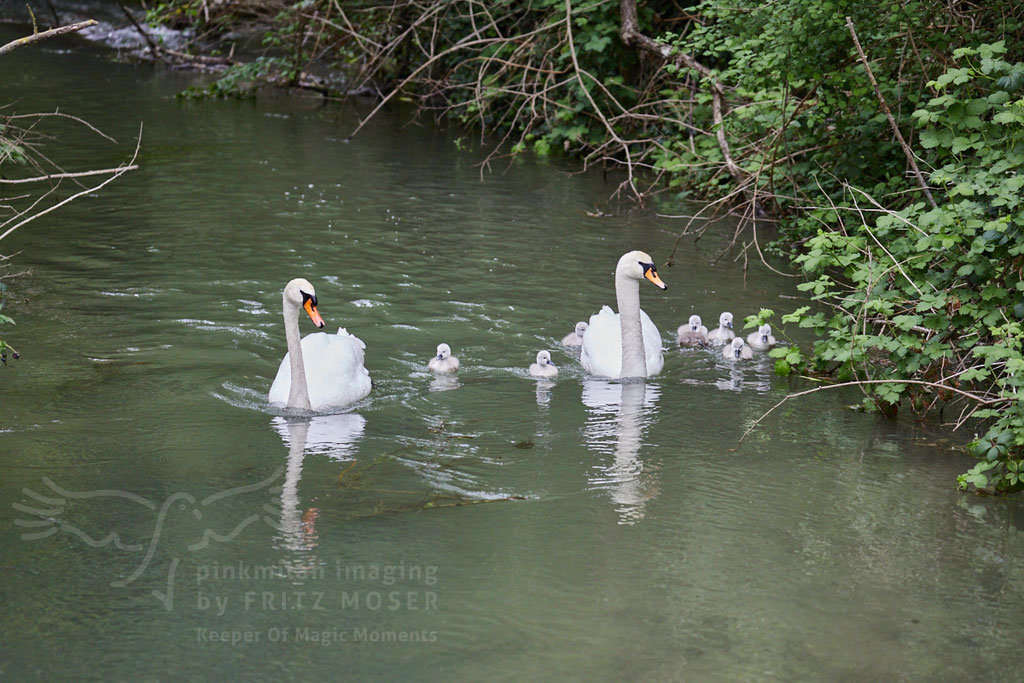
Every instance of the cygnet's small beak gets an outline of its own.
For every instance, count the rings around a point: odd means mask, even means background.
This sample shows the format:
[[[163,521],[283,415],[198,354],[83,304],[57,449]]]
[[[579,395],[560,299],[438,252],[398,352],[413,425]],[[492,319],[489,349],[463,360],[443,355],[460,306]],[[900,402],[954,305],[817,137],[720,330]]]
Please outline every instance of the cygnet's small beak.
[[[325,328],[325,323],[318,311],[311,297],[304,302],[303,306],[313,323],[319,328]]]
[[[443,360],[443,355],[439,353],[436,357],[437,360]]]
[[[726,324],[726,325],[729,329],[733,329],[733,325],[732,321],[728,321]]]
[[[645,278],[654,284],[662,290],[667,290],[667,286],[660,278],[655,269],[652,267],[646,270],[644,274]]]
[[[548,360],[546,361],[547,365],[553,366],[554,368],[555,364],[550,360]]]

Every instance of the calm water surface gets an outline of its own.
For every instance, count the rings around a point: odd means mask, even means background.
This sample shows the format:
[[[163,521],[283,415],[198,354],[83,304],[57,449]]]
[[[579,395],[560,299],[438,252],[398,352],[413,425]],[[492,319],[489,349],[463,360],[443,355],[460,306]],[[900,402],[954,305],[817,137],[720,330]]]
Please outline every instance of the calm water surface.
[[[24,357],[0,372],[0,671],[10,677],[115,678],[246,677],[755,679],[1013,679],[1024,661],[1023,502],[959,496],[953,477],[971,465],[943,431],[849,411],[856,393],[826,392],[784,405],[734,452],[745,427],[801,383],[774,377],[764,358],[737,367],[711,353],[671,351],[673,330],[694,311],[710,322],[725,308],[741,317],[764,305],[785,312],[799,304],[792,282],[752,266],[747,283],[728,257],[714,264],[732,229],[723,225],[696,244],[686,240],[675,268],[661,268],[668,292],[642,287],[642,304],[662,330],[668,351],[664,373],[643,385],[588,379],[559,339],[613,296],[612,270],[622,252],[641,247],[663,264],[674,242],[672,221],[607,207],[604,179],[528,161],[480,179],[477,154],[451,145],[456,134],[382,115],[351,144],[343,141],[361,113],[308,99],[267,96],[253,102],[183,102],[172,97],[197,76],[120,63],[79,42],[51,42],[4,57],[0,96],[22,112],[60,109],[84,117],[119,140],[119,146],[52,123],[64,143],[46,148],[70,170],[114,165],[130,156],[140,122],[145,124],[139,170],[4,241],[3,249],[34,274],[16,283],[9,309],[19,324],[4,332]],[[313,281],[329,328],[346,327],[365,341],[375,390],[344,415],[288,420],[263,399],[285,350],[279,291],[297,275]],[[453,381],[430,377],[424,366],[440,341],[451,343],[464,368]],[[533,382],[524,370],[540,348],[551,348],[562,373],[554,384]],[[597,206],[615,217],[587,217]]]

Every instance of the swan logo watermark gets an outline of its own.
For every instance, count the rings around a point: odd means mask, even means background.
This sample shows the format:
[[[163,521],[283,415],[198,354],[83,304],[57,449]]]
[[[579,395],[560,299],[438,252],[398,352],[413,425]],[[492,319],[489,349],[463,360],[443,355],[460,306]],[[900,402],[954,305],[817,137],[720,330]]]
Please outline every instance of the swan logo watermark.
[[[284,468],[280,468],[267,478],[254,484],[227,489],[200,499],[187,492],[176,492],[160,503],[130,492],[118,490],[68,491],[46,476],[40,481],[49,490],[44,494],[24,487],[25,502],[15,502],[11,506],[25,517],[15,519],[15,525],[25,530],[20,538],[30,541],[40,541],[61,533],[69,534],[92,548],[112,547],[121,552],[141,556],[139,563],[128,575],[110,582],[111,587],[124,588],[144,575],[160,553],[170,557],[165,589],[151,591],[169,612],[173,607],[175,577],[180,560],[188,554],[205,549],[211,542],[229,543],[251,525],[262,521],[280,532],[278,521],[269,514],[279,515],[280,510],[266,503],[260,507],[266,514],[255,512],[247,515],[224,533],[211,529],[204,521],[204,511],[227,499],[248,494],[262,494],[280,495],[282,488],[274,485],[284,472]],[[152,530],[148,542],[140,543],[125,542],[118,531],[86,531],[90,521],[103,516],[96,506],[126,505],[128,514],[137,519],[139,515],[147,515],[152,521]]]

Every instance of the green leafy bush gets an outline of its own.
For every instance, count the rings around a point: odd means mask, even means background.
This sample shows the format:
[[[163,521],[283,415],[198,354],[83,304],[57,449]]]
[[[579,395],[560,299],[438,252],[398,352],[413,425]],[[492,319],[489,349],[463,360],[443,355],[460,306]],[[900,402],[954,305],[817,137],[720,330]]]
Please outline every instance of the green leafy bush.
[[[866,387],[868,403],[888,415],[904,406],[921,414],[949,402],[962,403],[958,426],[969,417],[989,420],[989,429],[970,449],[984,461],[959,479],[960,484],[998,492],[1021,489],[1019,474],[1024,446],[1024,418],[1017,393],[1024,368],[1022,325],[1024,314],[1024,102],[1020,92],[1024,65],[1006,61],[1003,41],[954,50],[950,69],[928,84],[929,95],[911,115],[920,130],[919,143],[932,170],[929,179],[937,204],[934,208],[923,200],[890,200],[900,209],[886,208],[874,196],[891,190],[889,183],[866,191],[847,184],[839,200],[802,218],[803,225],[819,224],[795,260],[812,279],[799,286],[830,312],[801,309],[788,318],[820,334],[809,362],[813,370],[880,383]]]

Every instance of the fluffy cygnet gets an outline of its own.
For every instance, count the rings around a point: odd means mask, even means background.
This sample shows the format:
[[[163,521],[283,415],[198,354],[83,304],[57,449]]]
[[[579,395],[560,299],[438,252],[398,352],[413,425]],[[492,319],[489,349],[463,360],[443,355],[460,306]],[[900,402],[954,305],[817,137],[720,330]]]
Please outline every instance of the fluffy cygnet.
[[[680,326],[677,331],[677,340],[679,345],[687,347],[704,346],[707,342],[708,331],[706,327],[702,325],[702,321],[700,315],[691,315],[689,319],[688,324]]]
[[[729,312],[724,312],[720,314],[719,323],[719,327],[711,331],[707,335],[707,342],[717,345],[726,344],[732,340],[735,336],[733,329],[733,314]]]
[[[550,378],[557,376],[558,370],[551,360],[550,352],[546,350],[541,350],[536,357],[536,362],[530,365],[529,370],[531,376],[536,377]]]
[[[442,343],[437,346],[437,354],[428,362],[428,369],[432,372],[439,374],[449,374],[457,372],[460,364],[458,359],[451,355],[451,350],[448,344]]]
[[[572,347],[577,347],[582,346],[583,336],[588,327],[588,323],[581,321],[575,325],[575,330],[564,337],[561,343],[565,346]]]
[[[776,339],[772,336],[770,325],[766,324],[760,327],[757,332],[754,332],[748,335],[747,342],[753,349],[760,350],[767,350],[776,344]]]
[[[739,337],[735,337],[732,341],[730,345],[723,347],[722,352],[724,358],[728,360],[751,359],[753,355],[751,347],[745,344],[743,339]]]

